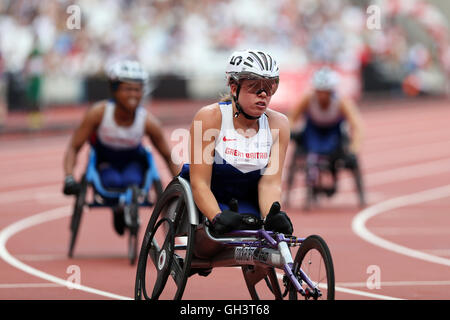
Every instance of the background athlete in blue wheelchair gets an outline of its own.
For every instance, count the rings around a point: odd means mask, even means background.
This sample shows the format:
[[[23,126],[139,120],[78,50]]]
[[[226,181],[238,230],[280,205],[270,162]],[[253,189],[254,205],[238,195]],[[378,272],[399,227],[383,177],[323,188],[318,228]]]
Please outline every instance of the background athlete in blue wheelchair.
[[[67,195],[76,195],[75,205],[71,223],[71,229],[72,233],[69,251],[69,256],[73,255],[73,250],[84,205],[91,207],[105,206],[113,208],[114,228],[119,235],[123,235],[126,228],[130,231],[129,253],[132,264],[136,257],[137,231],[139,227],[138,207],[152,204],[148,198],[150,187],[154,187],[156,196],[162,192],[162,186],[154,160],[149,148],[142,145],[142,138],[147,135],[164,159],[173,175],[179,173],[179,166],[173,163],[171,159],[169,145],[164,136],[159,122],[140,104],[143,96],[148,75],[137,61],[125,60],[114,63],[107,71],[112,95],[112,100],[98,102],[87,111],[79,127],[75,130],[65,154],[64,161],[64,170],[65,176],[63,193]],[[89,141],[91,148],[87,169],[80,182],[77,182],[73,175],[78,153],[83,145]],[[87,186],[93,186],[94,196],[92,202],[86,203]]]
[[[305,96],[291,113],[289,118],[292,128],[300,117],[304,117],[305,121],[302,130],[291,133],[291,138],[295,143],[295,149],[289,170],[288,179],[288,189],[286,202],[289,203],[289,197],[295,174],[302,167],[305,174],[305,184],[306,192],[304,209],[308,210],[317,200],[318,194],[324,194],[329,197],[333,196],[337,190],[338,172],[339,168],[348,168],[352,173],[354,178],[360,206],[364,206],[366,202],[358,157],[362,138],[362,122],[358,110],[351,101],[340,97],[336,91],[339,79],[337,73],[327,67],[323,67],[316,72],[313,77],[313,91]],[[328,181],[323,180],[326,173],[329,177]]]

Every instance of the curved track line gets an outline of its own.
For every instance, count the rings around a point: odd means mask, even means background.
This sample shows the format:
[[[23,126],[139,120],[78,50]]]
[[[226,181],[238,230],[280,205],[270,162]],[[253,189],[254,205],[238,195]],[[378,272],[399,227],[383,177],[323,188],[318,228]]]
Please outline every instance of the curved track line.
[[[397,208],[443,198],[450,196],[450,185],[445,186],[394,198],[377,204],[361,211],[352,219],[352,229],[354,233],[363,239],[372,244],[393,252],[429,262],[443,265],[450,266],[450,259],[445,258],[429,254],[400,245],[377,236],[368,230],[366,226],[366,222],[373,217],[381,213]]]
[[[64,206],[37,214],[18,221],[12,224],[0,231],[0,258],[1,258],[14,267],[34,276],[53,282],[62,286],[79,290],[113,299],[126,300],[131,300],[131,298],[103,291],[82,285],[73,283],[41,271],[21,262],[10,254],[6,248],[6,244],[9,239],[16,234],[26,229],[39,224],[69,216],[71,213],[72,206]]]

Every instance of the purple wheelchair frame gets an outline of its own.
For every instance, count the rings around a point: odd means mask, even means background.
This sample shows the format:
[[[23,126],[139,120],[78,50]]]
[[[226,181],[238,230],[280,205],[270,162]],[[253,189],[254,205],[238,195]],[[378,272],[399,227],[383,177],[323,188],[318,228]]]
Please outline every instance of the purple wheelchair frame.
[[[305,282],[311,290],[305,292],[297,278],[293,272],[294,262],[289,247],[298,246],[307,238],[300,238],[293,236],[286,236],[282,234],[262,229],[258,230],[241,230],[233,231],[219,238],[214,237],[210,232],[208,227],[205,226],[205,232],[210,239],[221,244],[225,249],[220,253],[207,260],[196,258],[192,260],[191,268],[209,268],[251,265],[255,266],[261,264],[267,267],[272,267],[282,269],[298,292],[303,296],[308,296],[315,292],[319,297],[322,295],[320,289],[311,280],[305,272],[300,268],[299,273],[301,280]]]
[[[217,236],[210,229],[205,217],[198,212],[192,195],[189,182],[178,176],[168,186],[157,204],[147,227],[148,237],[144,238],[137,270],[135,293],[135,299],[140,300],[143,296],[147,299],[158,299],[169,276],[175,281],[177,288],[174,299],[181,299],[188,278],[193,274],[208,275],[211,269],[218,267],[241,267],[243,272],[247,287],[253,299],[259,299],[256,285],[263,279],[277,299],[283,299],[288,292],[290,296],[297,292],[306,298],[319,299],[323,294],[319,288],[319,284],[315,284],[301,268],[300,261],[294,260],[289,247],[300,246],[299,250],[308,242],[310,237],[302,238],[264,230],[236,230],[224,235]],[[157,279],[153,287],[152,297],[148,297],[145,282],[146,262],[150,256],[162,280]],[[169,228],[165,237],[171,233],[171,238],[163,251],[152,236],[161,225],[161,221],[167,221]],[[174,255],[170,265],[160,264],[160,253],[170,249]],[[286,291],[282,292],[274,269],[280,269],[284,271],[283,282]],[[178,255],[175,251],[186,252],[184,257]],[[187,241],[183,239],[176,243],[178,237],[187,237]],[[297,251],[297,258],[301,251]],[[164,257],[163,262],[168,261]]]

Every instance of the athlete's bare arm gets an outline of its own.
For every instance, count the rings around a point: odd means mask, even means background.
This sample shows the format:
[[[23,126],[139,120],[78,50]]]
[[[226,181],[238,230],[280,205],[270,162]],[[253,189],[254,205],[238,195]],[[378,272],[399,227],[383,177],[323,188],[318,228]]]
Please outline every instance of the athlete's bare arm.
[[[351,142],[349,147],[351,152],[356,154],[360,151],[363,135],[363,126],[362,121],[359,110],[355,104],[349,99],[343,99],[341,102],[341,109],[350,126],[351,134]]]
[[[83,120],[79,126],[75,131],[72,136],[69,144],[67,148],[64,156],[63,165],[65,175],[72,175],[75,165],[76,165],[77,155],[84,143],[87,141],[91,134],[95,132],[99,126],[102,120],[106,104],[105,101],[102,101],[97,103],[88,110],[84,116]]]
[[[214,104],[206,106],[199,110],[195,116],[190,129],[190,176],[191,186],[195,203],[201,212],[211,221],[221,210],[216,199],[211,190],[211,181],[212,167],[214,159],[214,145],[219,133],[222,119],[221,113],[218,104]],[[211,140],[203,139],[203,133],[211,129],[213,136]],[[195,134],[194,126],[201,127],[201,135]]]
[[[151,114],[147,114],[145,129],[146,133],[149,137],[154,145],[165,161],[171,172],[174,177],[180,172],[181,168],[180,164],[175,164],[172,158],[169,144],[165,137],[159,120]]]
[[[269,124],[271,129],[273,142],[269,159],[269,163],[267,169],[261,178],[258,185],[258,193],[259,205],[263,219],[267,215],[273,202],[277,201],[281,203],[282,181],[282,174],[285,158],[290,137],[289,119],[284,115],[278,112],[268,109],[266,113],[267,113],[269,120]]]

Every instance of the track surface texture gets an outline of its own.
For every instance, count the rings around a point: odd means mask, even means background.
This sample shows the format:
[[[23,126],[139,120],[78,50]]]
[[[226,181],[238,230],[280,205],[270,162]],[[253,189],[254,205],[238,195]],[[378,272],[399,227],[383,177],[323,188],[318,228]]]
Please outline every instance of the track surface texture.
[[[338,193],[330,199],[320,199],[319,205],[308,212],[303,211],[303,174],[298,172],[291,196],[291,207],[285,208],[294,224],[295,234],[299,236],[319,234],[328,242],[334,261],[337,299],[450,299],[450,105],[448,100],[416,100],[407,102],[399,100],[364,103],[361,109],[365,126],[365,139],[360,157],[368,203],[367,207],[359,208],[353,183],[348,173],[341,172]],[[111,210],[106,209],[93,209],[84,213],[73,259],[68,258],[69,224],[74,199],[61,193],[63,177],[62,164],[63,154],[70,137],[70,132],[63,130],[49,134],[17,134],[0,136],[0,299],[133,299],[136,267],[129,264],[127,257],[127,239],[114,233]],[[207,277],[192,276],[188,281],[183,299],[250,299],[241,270],[236,268],[217,268]],[[168,138],[176,128],[187,128],[196,108],[191,106],[192,112],[186,112],[180,124],[169,123],[163,127]],[[155,155],[165,186],[169,181],[169,174],[160,157]],[[81,154],[76,173],[77,178],[83,172],[87,151],[86,147]],[[140,213],[143,230],[151,214],[151,209],[141,209]],[[71,119],[78,121],[83,113],[72,111]],[[288,167],[293,148],[292,144],[288,150],[286,167]],[[71,286],[76,280],[81,281],[78,287]]]

